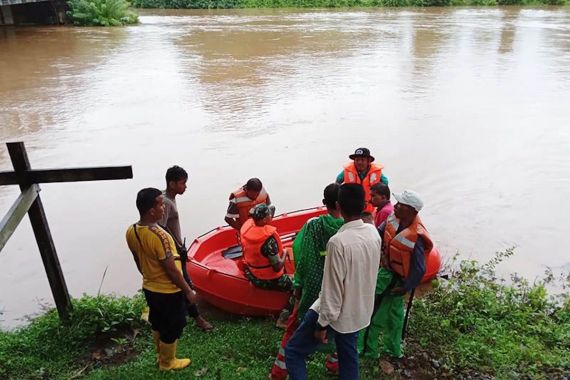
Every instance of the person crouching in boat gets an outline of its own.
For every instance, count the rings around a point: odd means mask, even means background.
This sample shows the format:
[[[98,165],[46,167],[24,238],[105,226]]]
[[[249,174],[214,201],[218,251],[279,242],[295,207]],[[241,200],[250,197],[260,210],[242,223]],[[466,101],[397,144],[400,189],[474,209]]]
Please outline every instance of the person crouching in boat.
[[[323,202],[327,209],[328,213],[308,220],[297,235],[293,244],[293,249],[296,269],[293,282],[296,304],[286,323],[286,329],[277,355],[270,373],[270,380],[284,380],[288,377],[288,373],[285,362],[285,347],[302,320],[305,314],[318,297],[321,289],[327,242],[340,229],[344,222],[340,214],[340,210],[337,203],[339,188],[339,184],[333,183],[325,187]],[[325,365],[328,373],[338,374],[338,361],[336,353],[328,356]]]
[[[262,204],[271,205],[270,197],[264,188],[261,181],[257,178],[250,178],[246,184],[230,194],[229,199],[229,203],[225,220],[230,226],[239,231],[245,222],[245,221],[249,219],[252,208],[258,204]]]
[[[401,340],[404,321],[404,295],[419,285],[426,269],[426,258],[433,247],[433,243],[418,214],[423,207],[423,203],[418,194],[410,190],[406,190],[400,194],[393,194],[398,203],[394,206],[394,211],[378,229],[382,239],[382,258],[377,280],[373,312],[369,327],[360,332],[358,344],[359,352],[366,357],[378,358],[380,354],[378,346],[380,333],[383,332],[383,352],[392,357],[398,358],[402,357]]]
[[[276,228],[270,224],[272,219],[272,213],[270,207],[264,203],[255,206],[251,213],[251,218],[244,223],[240,230],[241,243],[243,249],[244,269],[244,273],[254,286],[270,290],[291,291],[292,287],[292,281],[290,276],[284,273],[285,261],[287,255],[283,248],[281,240]]]

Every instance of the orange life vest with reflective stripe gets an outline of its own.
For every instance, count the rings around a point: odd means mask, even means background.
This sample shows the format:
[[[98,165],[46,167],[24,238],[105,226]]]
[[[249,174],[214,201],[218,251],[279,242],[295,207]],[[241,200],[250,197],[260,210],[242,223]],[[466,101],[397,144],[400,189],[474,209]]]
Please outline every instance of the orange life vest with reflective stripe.
[[[350,162],[344,166],[344,174],[343,183],[357,183],[362,185],[364,189],[365,195],[365,207],[363,211],[373,213],[375,208],[370,202],[371,197],[370,192],[370,187],[378,183],[380,183],[382,174],[383,165],[371,163],[368,171],[365,178],[362,181],[354,164],[354,162]]]
[[[247,196],[243,186],[230,194],[230,200],[235,199],[236,205],[237,206],[239,215],[238,220],[241,226],[245,223],[245,221],[249,219],[249,212],[252,208],[258,204],[262,203],[266,203],[268,195],[264,188],[262,188],[257,198],[253,200],[248,197]]]
[[[403,278],[407,278],[409,273],[411,256],[416,242],[420,235],[425,243],[425,253],[424,255],[426,259],[433,246],[433,242],[418,215],[411,225],[397,234],[400,221],[396,218],[394,212],[387,218],[383,241],[384,250],[383,254],[387,255],[390,269]]]
[[[279,252],[283,251],[282,243],[278,233],[276,227],[270,225],[260,226],[256,226],[253,219],[249,218],[240,229],[240,237],[243,250],[243,258],[245,263],[253,275],[257,278],[263,280],[269,280],[278,278],[282,276],[284,272],[283,267],[279,272],[275,272],[272,267],[268,258],[262,254],[261,248],[267,239],[272,236],[276,239],[279,248]]]

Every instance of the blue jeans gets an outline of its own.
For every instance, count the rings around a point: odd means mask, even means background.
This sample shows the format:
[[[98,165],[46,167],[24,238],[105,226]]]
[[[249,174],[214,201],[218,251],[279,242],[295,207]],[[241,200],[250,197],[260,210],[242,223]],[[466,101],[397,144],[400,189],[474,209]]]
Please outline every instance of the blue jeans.
[[[313,309],[306,312],[302,322],[288,342],[285,351],[285,360],[289,375],[291,380],[307,380],[306,361],[307,357],[315,352],[321,343],[314,337],[314,333],[317,327],[318,314]],[[338,355],[339,367],[339,380],[355,380],[359,378],[359,368],[357,346],[358,331],[345,334],[337,332],[328,326],[327,333],[329,340],[334,338]]]

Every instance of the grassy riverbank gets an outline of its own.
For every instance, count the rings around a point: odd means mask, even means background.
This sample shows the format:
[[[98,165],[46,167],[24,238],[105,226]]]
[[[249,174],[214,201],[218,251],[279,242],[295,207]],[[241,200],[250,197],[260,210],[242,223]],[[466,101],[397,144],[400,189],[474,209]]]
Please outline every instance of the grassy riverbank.
[[[188,9],[222,9],[245,8],[336,8],[359,7],[419,7],[442,6],[491,6],[514,5],[531,6],[554,5],[564,5],[567,0],[132,0],[132,6],[140,8]]]
[[[414,302],[405,359],[380,367],[377,362],[362,362],[362,379],[376,379],[382,371],[391,373],[388,378],[452,378],[471,376],[475,378],[562,378],[570,376],[570,298],[567,294],[555,297],[548,294],[544,287],[554,278],[551,274],[533,284],[515,277],[511,285],[495,279],[495,265],[511,253],[507,251],[485,266],[470,262],[461,263],[449,282],[443,282],[426,296]],[[272,319],[237,319],[217,318],[215,332],[204,334],[189,324],[179,346],[180,354],[190,356],[194,362],[188,369],[166,375],[160,374],[155,365],[155,356],[148,327],[138,318],[145,303],[141,296],[116,298],[111,296],[86,297],[74,301],[75,310],[69,327],[59,325],[56,312],[52,311],[33,320],[30,325],[14,332],[0,332],[0,379],[50,379],[55,378],[126,379],[172,378],[225,379],[264,379],[272,363],[282,331],[275,328]],[[309,364],[310,379],[325,379],[322,353]],[[570,286],[570,278],[564,278],[562,286]]]

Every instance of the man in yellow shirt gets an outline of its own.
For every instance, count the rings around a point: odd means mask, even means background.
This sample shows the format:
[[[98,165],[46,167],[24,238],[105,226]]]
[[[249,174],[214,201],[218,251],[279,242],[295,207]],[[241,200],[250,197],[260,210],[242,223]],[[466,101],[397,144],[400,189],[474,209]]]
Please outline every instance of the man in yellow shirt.
[[[191,363],[190,359],[176,359],[176,344],[186,324],[187,303],[196,303],[195,294],[185,281],[182,275],[180,259],[173,238],[157,224],[164,215],[164,199],[161,191],[154,188],[146,188],[139,191],[137,195],[136,204],[140,214],[140,221],[127,228],[126,239],[138,269],[143,277],[143,290],[149,309],[149,319],[157,352],[159,368],[163,370],[181,369],[186,367]]]

